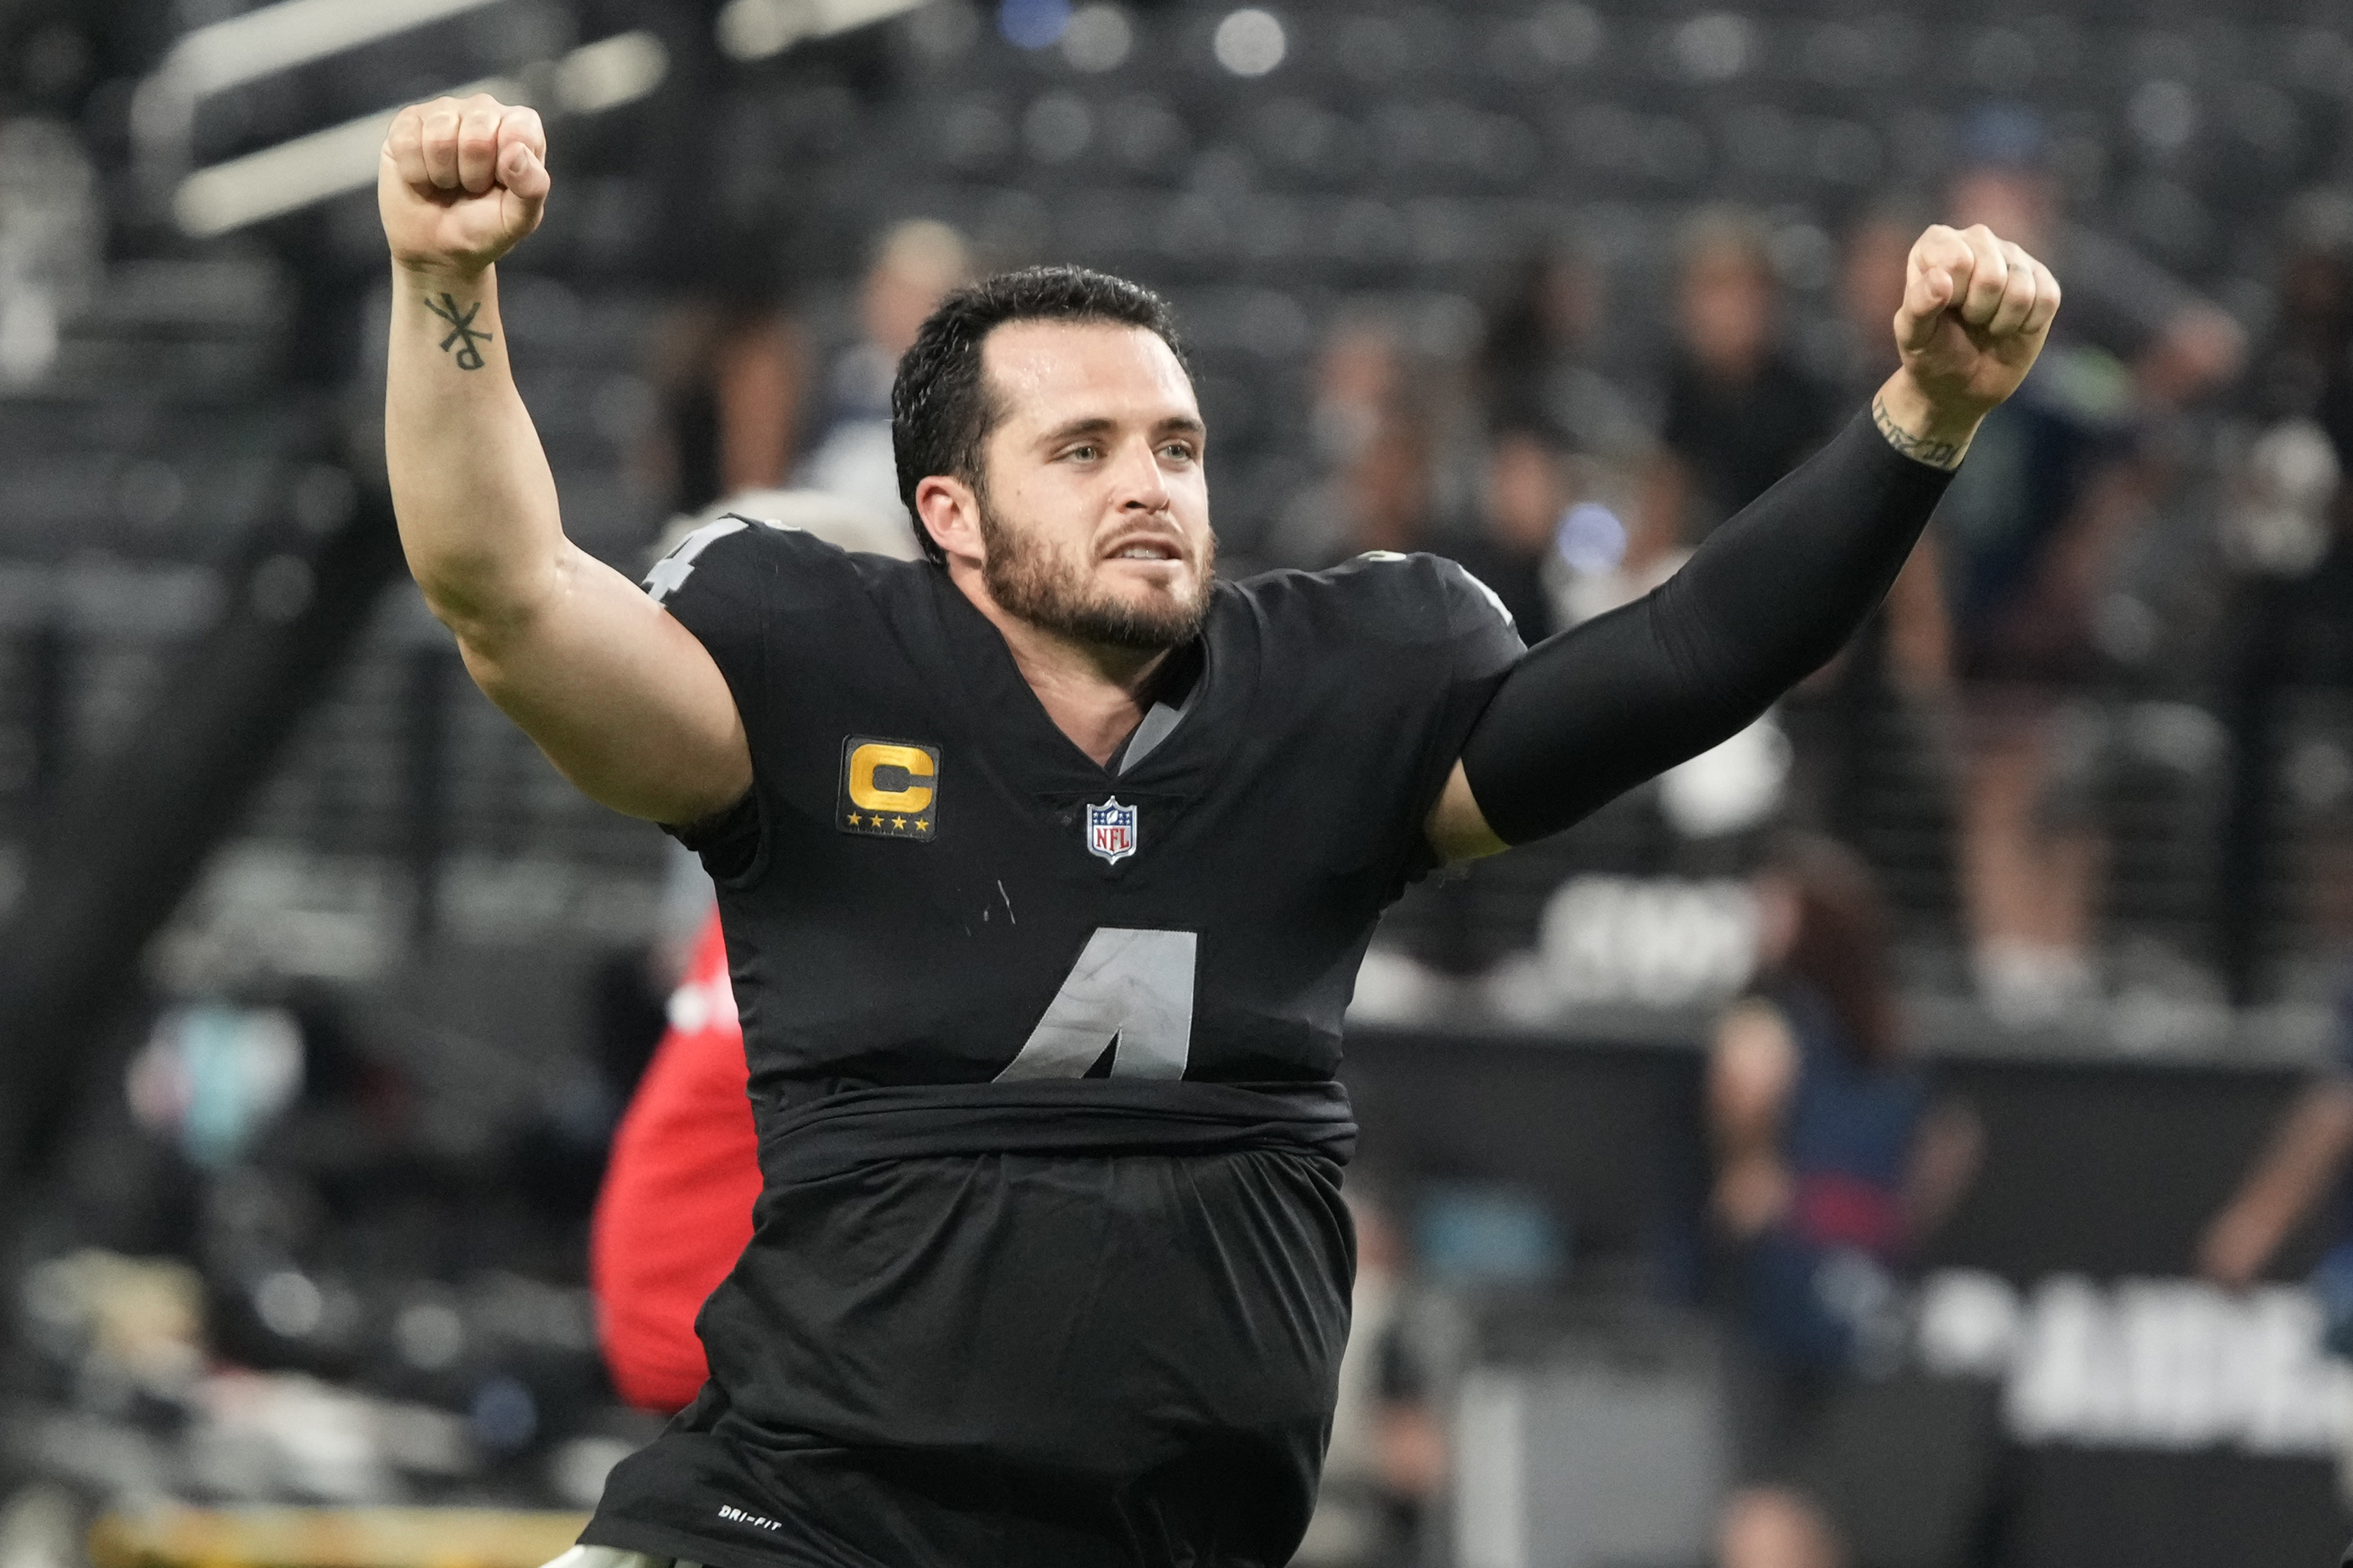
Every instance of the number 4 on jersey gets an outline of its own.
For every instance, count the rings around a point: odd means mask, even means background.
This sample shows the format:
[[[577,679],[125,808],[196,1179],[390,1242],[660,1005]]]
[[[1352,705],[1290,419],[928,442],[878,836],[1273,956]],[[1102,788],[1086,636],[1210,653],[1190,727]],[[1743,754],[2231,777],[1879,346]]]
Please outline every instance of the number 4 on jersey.
[[[1175,1079],[1183,1078],[1188,1061],[1196,968],[1197,932],[1100,927],[1093,933],[1019,1053],[997,1076],[997,1081],[1082,1077],[1116,1044],[1109,1074],[1114,1077]]]

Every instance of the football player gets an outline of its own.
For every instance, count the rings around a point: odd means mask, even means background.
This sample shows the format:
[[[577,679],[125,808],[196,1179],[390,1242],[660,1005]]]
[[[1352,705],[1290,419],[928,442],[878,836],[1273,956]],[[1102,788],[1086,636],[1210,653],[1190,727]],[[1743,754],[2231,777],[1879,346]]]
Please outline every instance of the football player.
[[[638,588],[565,540],[547,463],[511,377],[493,263],[537,225],[551,183],[538,117],[480,96],[404,110],[384,147],[378,196],[394,262],[386,455],[407,560],[480,686],[583,791],[699,848],[719,888],[765,1179],[752,1240],[700,1318],[711,1379],[663,1436],[617,1467],[578,1551],[752,1568],[1283,1563],[1309,1518],[1346,1331],[1352,1240],[1337,1185],[1356,1130],[1335,1071],[1352,981],[1381,909],[1430,868],[1541,837],[1740,728],[1838,648],[1893,580],[1979,422],[2031,365],[2060,299],[2047,269],[1985,229],[1929,228],[1911,251],[1893,375],[1841,434],[1711,539],[1651,596],[1526,649],[1492,593],[1438,558],[1373,554],[1327,573],[1215,580],[1206,431],[1166,306],[1137,285],[1071,267],[1001,275],[951,295],[900,363],[892,405],[900,487],[927,560],[854,555],[753,520],[723,520],[684,541]]]

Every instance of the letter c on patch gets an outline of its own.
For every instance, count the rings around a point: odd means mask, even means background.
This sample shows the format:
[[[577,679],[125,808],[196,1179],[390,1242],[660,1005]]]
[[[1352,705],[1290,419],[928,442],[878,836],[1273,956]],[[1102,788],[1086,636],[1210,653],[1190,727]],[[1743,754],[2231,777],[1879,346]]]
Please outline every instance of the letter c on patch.
[[[885,742],[869,742],[857,746],[849,757],[848,771],[848,794],[854,804],[868,811],[920,812],[929,808],[934,797],[934,788],[913,781],[935,777],[935,765],[926,751],[913,746]],[[875,773],[884,768],[901,769],[909,780],[904,788],[890,789],[878,788]]]

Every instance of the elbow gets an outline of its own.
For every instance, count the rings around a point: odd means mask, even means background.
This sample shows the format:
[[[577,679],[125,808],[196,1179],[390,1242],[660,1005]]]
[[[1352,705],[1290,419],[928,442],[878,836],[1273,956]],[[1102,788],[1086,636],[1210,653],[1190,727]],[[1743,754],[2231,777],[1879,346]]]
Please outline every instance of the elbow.
[[[513,606],[492,595],[481,594],[470,584],[437,582],[418,577],[418,586],[427,608],[455,637],[471,664],[479,658],[489,658],[512,637],[513,629],[527,617],[518,615]]]
[[[486,655],[522,636],[564,590],[565,564],[560,561],[522,565],[491,557],[446,558],[427,563],[411,557],[412,573],[428,611],[470,651]]]

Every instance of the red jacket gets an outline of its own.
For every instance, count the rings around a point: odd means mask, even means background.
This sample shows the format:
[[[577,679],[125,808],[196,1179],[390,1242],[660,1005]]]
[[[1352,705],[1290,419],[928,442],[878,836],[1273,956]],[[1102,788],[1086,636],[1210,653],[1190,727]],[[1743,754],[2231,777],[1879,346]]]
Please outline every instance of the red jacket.
[[[708,1375],[704,1352],[692,1325],[705,1299],[729,1271],[752,1235],[752,1211],[761,1187],[744,1040],[715,912],[699,939],[685,977],[670,1002],[670,1024],[615,1134],[607,1171],[591,1226],[590,1277],[604,1356],[617,1390],[630,1404],[668,1414],[691,1402]]]

